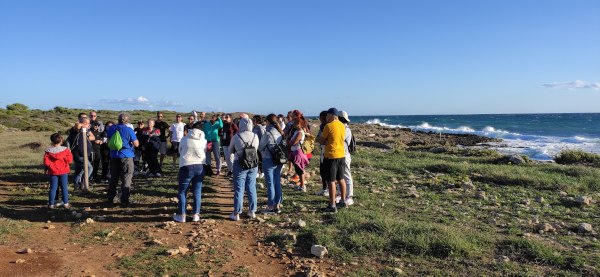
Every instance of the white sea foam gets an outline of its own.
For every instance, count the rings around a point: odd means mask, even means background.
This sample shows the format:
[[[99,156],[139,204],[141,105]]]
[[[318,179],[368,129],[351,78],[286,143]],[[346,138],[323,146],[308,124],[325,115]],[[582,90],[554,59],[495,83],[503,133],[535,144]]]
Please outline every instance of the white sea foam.
[[[600,138],[587,138],[579,136],[569,137],[540,136],[536,135],[527,135],[511,132],[505,130],[497,129],[492,126],[487,126],[479,131],[467,126],[463,126],[456,128],[434,126],[426,122],[413,126],[394,125],[380,122],[382,121],[376,118],[366,121],[367,124],[375,124],[392,128],[409,128],[415,131],[420,131],[440,133],[463,134],[472,134],[494,138],[498,138],[504,141],[500,143],[490,143],[494,148],[503,153],[510,154],[523,154],[537,160],[552,160],[561,150],[570,149],[578,149],[590,152],[600,153]]]

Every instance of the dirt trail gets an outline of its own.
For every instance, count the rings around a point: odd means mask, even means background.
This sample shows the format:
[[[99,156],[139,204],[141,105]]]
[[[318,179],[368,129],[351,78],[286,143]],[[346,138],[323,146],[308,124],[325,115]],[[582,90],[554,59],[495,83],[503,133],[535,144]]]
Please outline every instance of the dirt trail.
[[[185,255],[196,255],[196,264],[206,269],[203,274],[207,276],[231,275],[238,276],[291,276],[298,272],[302,264],[315,263],[312,258],[280,249],[276,246],[264,242],[264,238],[272,231],[273,225],[246,218],[244,213],[240,221],[236,222],[227,219],[233,205],[233,194],[230,180],[222,176],[205,178],[203,189],[201,223],[169,223],[171,215],[177,204],[168,202],[177,191],[174,185],[164,185],[172,189],[171,194],[160,197],[161,203],[138,203],[127,209],[103,203],[101,196],[106,188],[105,184],[97,185],[96,197],[86,197],[89,203],[79,203],[72,201],[73,209],[48,211],[45,207],[45,201],[15,201],[10,198],[21,192],[20,184],[0,183],[0,202],[2,217],[21,220],[25,226],[7,240],[0,243],[0,270],[2,276],[119,276],[127,271],[116,266],[120,259],[131,257],[157,244],[168,249],[182,247],[191,251]],[[161,179],[173,183],[174,172],[160,179],[138,179],[134,181],[135,189],[132,193],[144,193],[144,187],[160,184]],[[30,248],[33,253],[23,254],[16,253],[21,249]],[[96,219],[94,223],[82,224],[87,217]],[[84,214],[78,219],[74,218],[74,212]],[[108,234],[113,231],[111,239]],[[20,264],[19,259],[25,260]]]

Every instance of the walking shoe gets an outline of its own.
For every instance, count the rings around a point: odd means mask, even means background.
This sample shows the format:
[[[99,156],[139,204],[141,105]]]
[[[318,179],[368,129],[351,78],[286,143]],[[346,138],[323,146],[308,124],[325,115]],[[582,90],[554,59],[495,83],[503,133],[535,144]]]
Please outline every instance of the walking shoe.
[[[274,213],[274,209],[272,208],[269,208],[261,210],[261,213],[264,214],[272,214]]]
[[[56,203],[55,206],[58,207],[63,206],[64,205],[62,201],[60,201]]]
[[[256,216],[255,212],[251,211],[248,211],[247,216],[252,219],[255,219],[256,217]]]
[[[354,203],[352,197],[350,197],[346,198],[346,201],[345,201],[348,206],[353,205]]]
[[[340,208],[347,208],[348,206],[345,201],[339,201],[341,202],[337,203],[337,207]]]
[[[290,181],[295,182],[296,182],[300,181],[300,177],[298,175],[294,175],[291,179],[290,177]]]
[[[172,218],[173,218],[174,221],[182,223],[186,222],[185,214],[181,215],[175,213]]]
[[[196,222],[200,221],[200,214],[198,213],[194,214],[193,214],[192,218],[192,222]]]
[[[231,213],[229,217],[229,219],[235,221],[239,221],[240,217],[239,219],[239,214],[233,213]]]
[[[331,206],[329,205],[321,210],[324,212],[329,213],[337,213],[337,208],[335,206]]]
[[[159,173],[157,173],[156,172],[155,177],[161,177],[163,176]]]
[[[272,210],[274,212],[272,213],[279,214],[281,213],[281,209],[277,208],[276,208]]]
[[[66,209],[70,209],[70,207],[71,207],[69,203],[67,203],[63,205],[63,208]]]
[[[264,173],[261,173],[256,176],[259,178],[264,178]]]
[[[329,196],[329,192],[328,189],[324,189],[326,190],[321,190],[316,193],[316,195],[328,197]]]
[[[339,195],[337,195],[335,199],[335,202],[338,203],[341,201],[341,196]]]
[[[48,209],[55,209],[55,205],[48,205]]]

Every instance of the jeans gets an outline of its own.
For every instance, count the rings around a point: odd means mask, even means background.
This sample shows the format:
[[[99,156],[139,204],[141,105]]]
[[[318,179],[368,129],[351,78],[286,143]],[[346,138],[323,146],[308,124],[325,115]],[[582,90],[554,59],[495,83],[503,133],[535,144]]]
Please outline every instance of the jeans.
[[[81,189],[83,188],[84,178],[84,162],[82,159],[81,161],[77,158],[75,156],[74,160],[75,160],[74,164],[75,170],[74,181],[74,185],[76,189]],[[93,171],[93,166],[91,161],[88,161],[88,178],[90,177]]]
[[[243,170],[238,162],[234,162],[233,165],[234,196],[234,213],[238,214],[242,214],[243,202],[244,191],[246,188],[248,195],[249,211],[255,212],[257,208],[256,180],[258,168],[256,167],[247,170]]]
[[[125,204],[129,203],[130,190],[131,186],[134,169],[133,158],[111,158],[110,165],[110,169],[111,177],[108,190],[107,196],[109,201],[112,202],[117,193],[116,187],[120,179],[121,181],[121,203]]]
[[[267,190],[267,205],[270,207],[274,207],[279,204],[281,204],[283,200],[281,182],[281,170],[283,164],[275,165],[271,157],[263,157],[262,163],[262,167],[265,175],[266,186]]]
[[[63,198],[63,202],[64,204],[68,204],[68,174],[64,174],[60,175],[51,175],[50,177],[50,181],[49,198],[48,205],[55,205],[55,200],[58,187],[60,185],[62,193]]]
[[[353,180],[350,169],[351,157],[349,155],[345,157],[345,165],[343,175],[346,182],[347,188],[347,197],[352,197],[353,195]]]
[[[231,172],[233,172],[233,168],[234,154],[229,152],[229,146],[223,146],[224,158],[225,161],[228,169]]]
[[[216,162],[216,167],[217,171],[220,171],[221,169],[221,164],[219,146],[219,142],[217,141],[213,141],[212,144],[212,154],[214,155]],[[208,153],[208,150],[206,153],[206,164],[210,166],[211,164],[211,153]]]
[[[180,215],[186,214],[186,193],[191,184],[194,199],[194,203],[192,213],[195,214],[200,213],[201,201],[201,196],[202,182],[205,174],[204,170],[204,166],[201,164],[195,164],[193,165],[183,166],[179,168],[178,179],[179,184],[178,189],[178,211]]]

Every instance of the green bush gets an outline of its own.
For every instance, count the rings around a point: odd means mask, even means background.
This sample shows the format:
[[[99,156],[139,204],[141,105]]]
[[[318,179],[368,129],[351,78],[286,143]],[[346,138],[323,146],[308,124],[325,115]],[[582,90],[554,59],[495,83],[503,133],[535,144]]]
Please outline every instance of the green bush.
[[[14,103],[6,106],[7,110],[16,111],[24,111],[28,110],[28,106],[25,105],[20,103]]]
[[[576,164],[591,165],[600,166],[600,155],[579,150],[563,150],[554,159],[556,163],[561,164],[567,165],[572,164]]]

